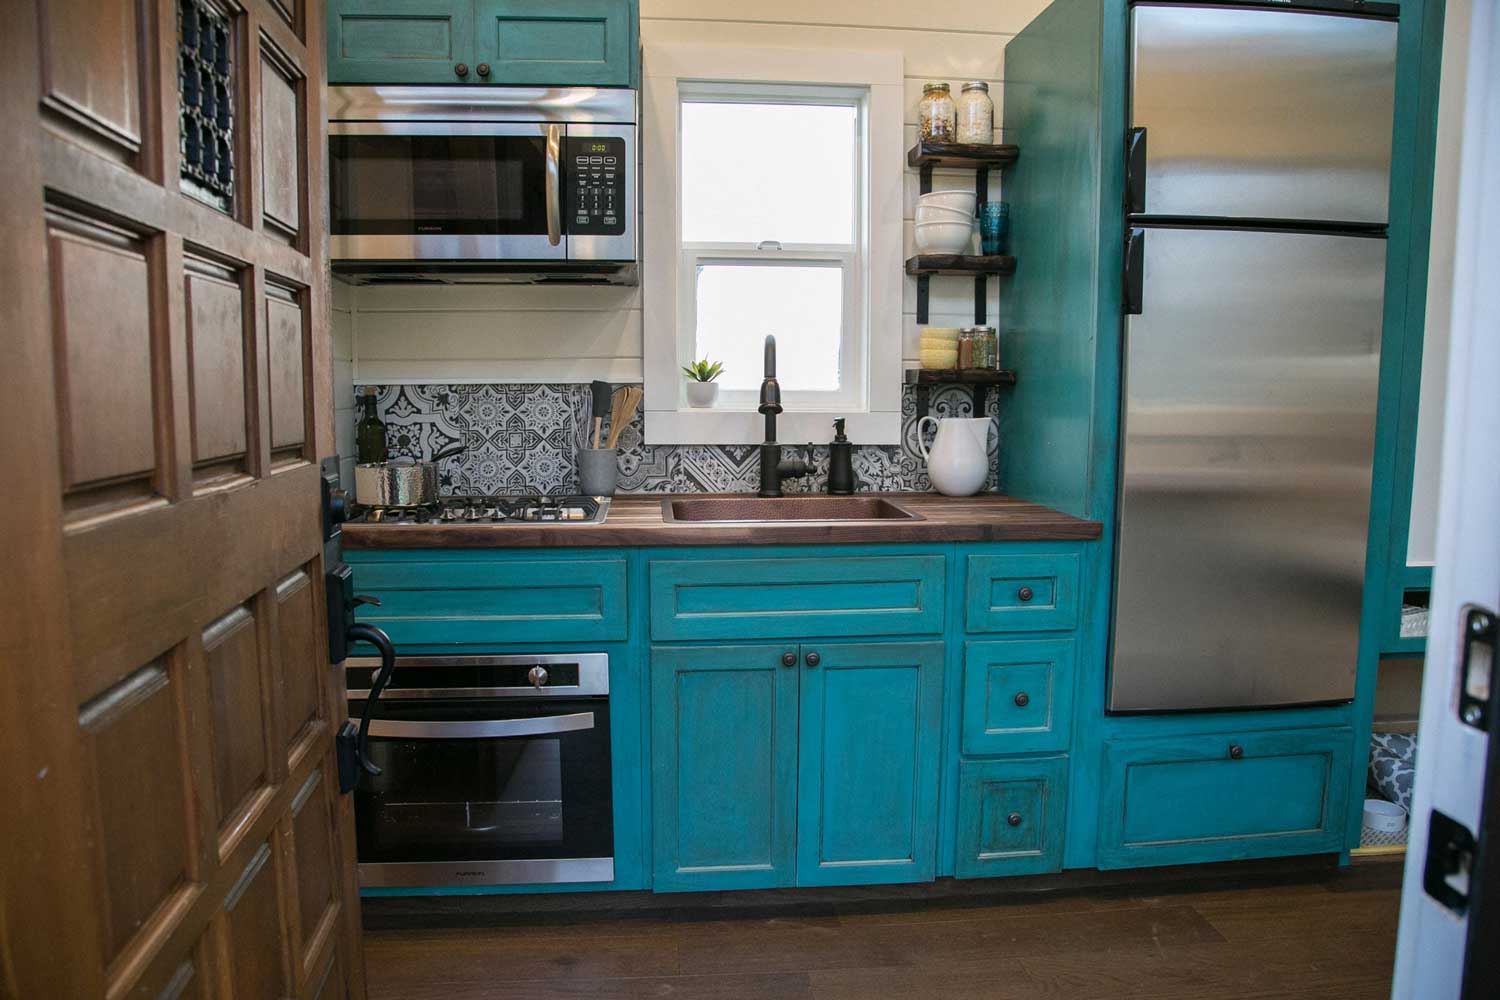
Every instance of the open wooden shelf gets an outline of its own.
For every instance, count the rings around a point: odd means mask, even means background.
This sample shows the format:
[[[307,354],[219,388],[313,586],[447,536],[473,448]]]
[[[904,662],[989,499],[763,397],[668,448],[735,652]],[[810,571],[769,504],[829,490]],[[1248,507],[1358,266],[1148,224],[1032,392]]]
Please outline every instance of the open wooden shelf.
[[[1004,369],[938,369],[912,368],[905,371],[905,381],[909,384],[958,384],[991,386],[1006,385],[1014,385],[1017,380],[1016,371]]]
[[[913,168],[987,169],[1003,167],[1015,161],[1019,154],[1019,147],[1013,144],[971,144],[927,141],[919,143],[908,151],[907,158],[908,165]]]
[[[907,259],[905,266],[906,274],[915,276],[938,274],[979,275],[1002,275],[1014,273],[1016,266],[1016,257],[1008,255],[919,254]]]
[[[931,387],[935,385],[966,385],[972,388],[973,399],[973,415],[977,417],[985,415],[988,392],[994,387],[1017,384],[1016,371],[1004,369],[929,369],[918,368],[905,370],[905,383],[914,386],[916,413],[919,419],[928,414]]]

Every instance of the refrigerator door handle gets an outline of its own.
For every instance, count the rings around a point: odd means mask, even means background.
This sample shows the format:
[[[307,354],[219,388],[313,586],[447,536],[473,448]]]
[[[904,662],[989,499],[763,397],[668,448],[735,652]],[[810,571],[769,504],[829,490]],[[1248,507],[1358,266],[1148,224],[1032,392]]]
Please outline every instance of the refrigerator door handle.
[[[1130,129],[1126,137],[1126,209],[1128,213],[1139,214],[1145,212],[1147,155],[1147,127],[1139,126]]]
[[[1126,240],[1123,283],[1123,296],[1124,314],[1129,315],[1141,315],[1143,308],[1143,285],[1145,242],[1145,229],[1133,228],[1128,231]]]

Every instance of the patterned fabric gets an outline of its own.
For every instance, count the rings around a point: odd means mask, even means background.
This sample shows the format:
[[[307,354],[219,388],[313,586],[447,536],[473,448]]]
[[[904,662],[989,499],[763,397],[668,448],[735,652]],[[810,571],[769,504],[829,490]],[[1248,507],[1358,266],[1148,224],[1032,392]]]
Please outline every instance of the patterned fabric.
[[[427,459],[446,446],[462,441],[469,449],[462,455],[444,462],[440,471],[441,491],[455,494],[568,493],[577,491],[576,451],[590,438],[592,397],[587,384],[480,384],[472,385],[378,385],[377,409],[388,428],[390,455]],[[753,492],[759,485],[759,454],[756,445],[643,445],[644,415],[639,411],[621,438],[619,493]],[[860,491],[929,491],[931,487],[916,441],[915,396],[909,389],[903,397],[901,446],[857,446],[852,453]],[[936,417],[970,417],[973,393],[964,386],[932,389],[929,412]],[[830,450],[824,445],[812,449],[816,473],[811,479],[786,481],[786,492],[822,491],[826,485]],[[990,436],[991,474],[985,489],[996,490],[994,471],[998,444]],[[997,415],[997,392],[988,394],[989,416]],[[802,447],[788,452],[800,458]]]
[[[1385,799],[1410,811],[1414,778],[1416,743],[1415,737],[1407,734],[1385,733],[1372,734],[1368,776],[1369,784]]]

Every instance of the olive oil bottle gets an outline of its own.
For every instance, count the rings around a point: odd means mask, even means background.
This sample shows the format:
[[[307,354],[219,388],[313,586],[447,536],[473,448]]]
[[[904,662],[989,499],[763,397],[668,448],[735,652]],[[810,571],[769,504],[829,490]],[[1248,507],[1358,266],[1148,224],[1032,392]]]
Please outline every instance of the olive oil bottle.
[[[361,389],[361,398],[362,414],[356,428],[357,461],[362,464],[384,462],[388,457],[386,429],[377,412],[377,394],[374,386],[366,386]]]

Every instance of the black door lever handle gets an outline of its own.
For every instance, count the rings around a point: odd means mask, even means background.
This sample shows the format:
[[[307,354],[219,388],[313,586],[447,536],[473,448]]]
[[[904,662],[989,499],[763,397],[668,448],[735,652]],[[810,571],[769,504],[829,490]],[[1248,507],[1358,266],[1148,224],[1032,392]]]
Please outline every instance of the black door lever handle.
[[[370,776],[379,776],[383,771],[370,760],[368,753],[368,733],[374,710],[382,692],[389,683],[395,666],[395,653],[393,644],[386,632],[376,626],[360,623],[349,627],[346,634],[350,642],[363,641],[375,647],[380,655],[381,665],[372,679],[361,715],[356,748],[359,767]]]

